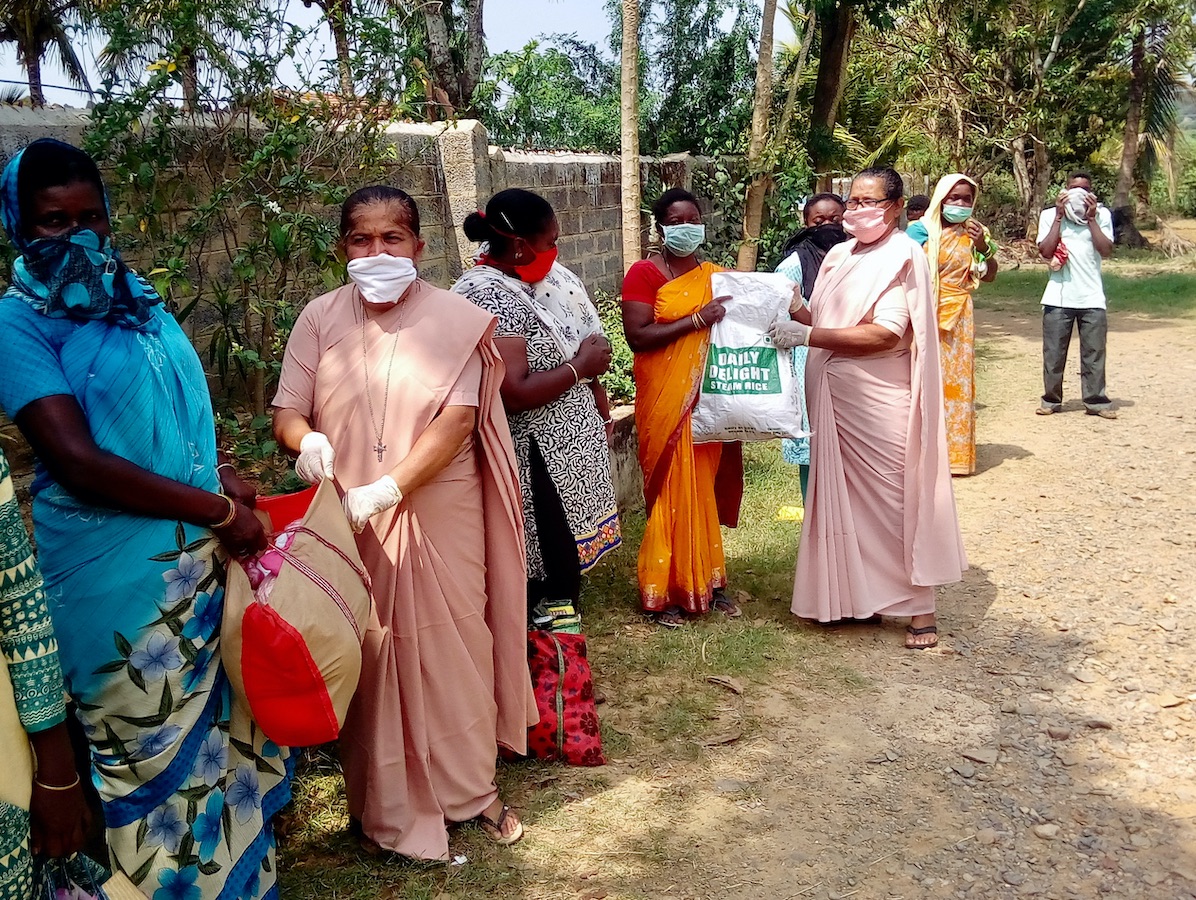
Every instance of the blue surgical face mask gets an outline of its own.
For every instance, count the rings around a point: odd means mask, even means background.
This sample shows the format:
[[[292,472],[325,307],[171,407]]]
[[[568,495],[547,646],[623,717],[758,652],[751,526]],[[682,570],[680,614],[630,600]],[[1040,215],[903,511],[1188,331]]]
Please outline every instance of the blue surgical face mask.
[[[664,246],[672,253],[678,256],[688,256],[692,254],[701,246],[705,239],[705,225],[684,223],[682,224],[661,226]]]
[[[954,224],[960,224],[966,222],[973,214],[973,207],[953,205],[944,205],[942,208],[942,216],[948,222]]]

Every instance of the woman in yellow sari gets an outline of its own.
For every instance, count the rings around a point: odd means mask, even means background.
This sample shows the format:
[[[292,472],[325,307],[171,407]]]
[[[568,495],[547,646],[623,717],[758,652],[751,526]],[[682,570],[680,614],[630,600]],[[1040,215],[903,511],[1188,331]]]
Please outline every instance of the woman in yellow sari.
[[[992,282],[997,275],[996,246],[987,228],[971,215],[979,194],[976,183],[966,175],[957,173],[943,176],[937,184],[924,220],[927,234],[925,248],[929,259],[937,305],[942,373],[950,469],[952,475],[970,475],[975,473],[976,444],[975,371],[975,333],[972,294],[981,281]]]
[[[726,572],[720,525],[735,526],[742,493],[742,458],[739,444],[696,444],[691,435],[691,413],[697,401],[709,343],[710,326],[724,317],[723,298],[712,298],[711,274],[721,269],[695,257],[705,235],[697,199],[686,190],[670,189],[652,206],[663,247],[629,268],[622,286],[622,308],[625,336],[635,355],[636,420],[648,518],[638,560],[641,607],[663,625],[675,628],[713,608],[734,619],[742,613],[725,594]]]

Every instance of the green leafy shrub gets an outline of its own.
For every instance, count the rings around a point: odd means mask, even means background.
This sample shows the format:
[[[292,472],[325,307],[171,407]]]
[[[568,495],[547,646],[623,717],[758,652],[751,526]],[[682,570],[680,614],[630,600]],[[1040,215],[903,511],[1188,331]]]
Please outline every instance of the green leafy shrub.
[[[634,403],[635,387],[633,375],[633,354],[626,341],[623,330],[620,300],[618,295],[596,290],[594,297],[603,328],[612,346],[612,358],[611,365],[606,374],[601,377],[601,382],[608,392],[612,405]]]

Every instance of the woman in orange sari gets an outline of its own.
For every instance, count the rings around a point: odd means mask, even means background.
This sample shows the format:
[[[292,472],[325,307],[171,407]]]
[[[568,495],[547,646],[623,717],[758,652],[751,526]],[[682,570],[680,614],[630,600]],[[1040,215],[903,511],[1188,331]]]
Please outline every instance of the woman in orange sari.
[[[972,293],[981,282],[992,282],[997,275],[996,246],[987,228],[971,215],[978,196],[977,184],[966,175],[955,173],[943,177],[937,184],[924,220],[927,236],[926,247],[936,296],[948,447],[951,475],[974,475],[976,450],[975,365],[975,332]]]
[[[742,491],[742,460],[740,444],[693,443],[690,417],[697,400],[709,342],[710,326],[724,317],[723,298],[712,298],[711,274],[721,269],[695,257],[705,235],[697,199],[688,191],[670,188],[652,207],[663,248],[629,268],[622,286],[622,308],[625,336],[635,355],[634,374],[637,389],[636,422],[648,518],[637,564],[642,608],[664,626],[677,627],[712,608],[733,619],[742,613],[725,594],[726,572],[720,525],[736,526]]]

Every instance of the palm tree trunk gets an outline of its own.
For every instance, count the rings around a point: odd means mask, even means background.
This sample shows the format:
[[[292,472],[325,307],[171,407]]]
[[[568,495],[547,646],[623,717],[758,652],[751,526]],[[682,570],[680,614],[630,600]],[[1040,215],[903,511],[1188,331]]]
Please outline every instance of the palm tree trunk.
[[[801,75],[806,65],[817,23],[816,17],[812,11],[808,11],[803,35],[800,47],[798,59],[793,70],[786,99],[776,134],[782,138],[786,135],[796,107],[796,99],[801,80]]]
[[[1143,103],[1146,91],[1147,69],[1145,64],[1146,48],[1146,35],[1144,27],[1134,35],[1131,52],[1131,77],[1128,94],[1128,107],[1123,136],[1123,145],[1113,202],[1113,210],[1130,207],[1130,195],[1134,182],[1134,174],[1139,152],[1139,138],[1142,121]]]
[[[1176,135],[1178,128],[1177,123],[1173,121],[1169,125],[1165,137],[1166,155],[1164,162],[1166,173],[1169,205],[1173,209],[1177,206],[1178,182],[1176,160]]]
[[[481,77],[486,55],[485,50],[483,24],[483,0],[464,0],[465,20],[465,43],[464,66],[458,77],[463,102],[462,107],[467,113],[472,111],[472,98]]]
[[[442,9],[442,2],[429,2],[422,5],[428,41],[429,66],[434,84],[445,92],[454,110],[461,110],[463,105],[457,71],[453,60],[449,35]]]
[[[639,0],[621,0],[622,20],[621,79],[621,206],[623,267],[625,272],[641,258],[641,202],[639,126]]]
[[[351,53],[347,25],[350,13],[350,0],[328,0],[325,11],[329,28],[333,36],[337,60],[341,94],[347,98],[354,96],[355,88],[351,65]]]
[[[41,47],[33,47],[26,50],[24,54],[24,59],[27,71],[31,105],[36,108],[45,106],[46,101],[43,89],[41,71]]]
[[[754,271],[756,267],[765,199],[771,182],[770,174],[765,168],[765,154],[772,99],[772,63],[774,22],[776,14],[776,0],[764,0],[751,131],[748,156],[748,169],[751,174],[746,196],[743,225],[743,240],[738,249],[737,270]]]
[[[183,109],[189,112],[197,112],[199,105],[199,87],[198,62],[192,47],[182,47],[179,52],[178,64],[182,74]]]
[[[821,46],[811,116],[809,150],[814,170],[817,175],[819,190],[829,190],[833,174],[828,171],[834,154],[834,130],[845,86],[851,45],[856,28],[855,7],[842,0],[832,6],[819,8],[818,18],[821,35]]]

